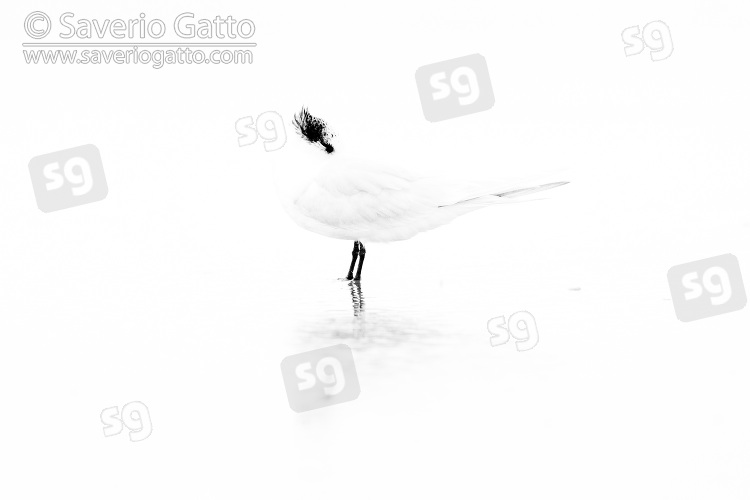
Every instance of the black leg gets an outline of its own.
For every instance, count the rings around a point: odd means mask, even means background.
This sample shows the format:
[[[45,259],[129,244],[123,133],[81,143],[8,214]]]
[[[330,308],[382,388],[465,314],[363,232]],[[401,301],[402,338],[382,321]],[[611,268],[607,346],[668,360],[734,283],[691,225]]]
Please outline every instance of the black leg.
[[[366,251],[364,246],[361,242],[360,244],[359,255],[359,262],[357,272],[355,278],[354,276],[354,280],[359,281],[361,278],[361,274]]]
[[[359,249],[360,245],[359,241],[354,241],[354,247],[352,253],[352,258],[350,266],[349,271],[346,278],[348,280],[353,280],[353,272],[356,260],[359,253]]]

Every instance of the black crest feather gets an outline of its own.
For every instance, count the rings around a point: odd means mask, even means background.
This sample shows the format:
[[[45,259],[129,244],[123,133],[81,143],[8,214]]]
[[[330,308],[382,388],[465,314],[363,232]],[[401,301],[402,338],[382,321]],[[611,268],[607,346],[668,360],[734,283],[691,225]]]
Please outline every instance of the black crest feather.
[[[303,107],[301,111],[294,116],[293,122],[297,131],[303,138],[311,143],[322,146],[326,153],[330,154],[334,152],[334,148],[330,142],[334,135],[329,129],[325,121],[310,114],[307,108]]]

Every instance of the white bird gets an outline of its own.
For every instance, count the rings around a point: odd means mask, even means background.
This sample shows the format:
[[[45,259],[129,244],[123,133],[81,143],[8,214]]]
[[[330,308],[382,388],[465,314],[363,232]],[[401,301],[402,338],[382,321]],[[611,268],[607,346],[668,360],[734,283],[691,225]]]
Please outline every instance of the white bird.
[[[562,182],[547,183],[531,187],[522,187],[463,181],[417,174],[406,170],[372,163],[343,155],[335,150],[332,142],[334,135],[323,120],[314,116],[305,107],[294,117],[293,124],[299,136],[307,143],[308,153],[318,155],[322,161],[302,159],[274,169],[276,185],[285,210],[297,224],[306,229],[328,237],[354,241],[351,263],[346,279],[360,281],[367,243],[400,241],[445,224],[461,215],[487,206],[516,201],[517,198],[566,184]],[[354,268],[358,257],[360,262],[354,275]]]

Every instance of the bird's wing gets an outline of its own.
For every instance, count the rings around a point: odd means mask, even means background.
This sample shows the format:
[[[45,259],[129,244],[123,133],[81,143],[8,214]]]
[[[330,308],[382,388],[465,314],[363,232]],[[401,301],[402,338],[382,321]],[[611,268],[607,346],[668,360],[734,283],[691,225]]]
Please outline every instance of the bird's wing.
[[[438,207],[441,199],[449,199],[445,194],[447,186],[437,178],[416,176],[407,172],[355,161],[338,161],[327,164],[298,195],[293,202],[296,208],[306,216],[326,225],[346,230],[366,229],[370,230],[379,225],[389,226],[417,219]]]
[[[530,195],[568,184],[566,180],[557,182],[547,183],[535,186],[526,187],[498,188],[490,190],[490,194],[487,194],[487,188],[483,188],[479,193],[483,193],[463,199],[455,203],[448,205],[443,205],[440,207],[453,206],[476,206],[480,207],[504,202],[509,203],[515,202],[519,198],[524,198]],[[528,198],[520,201],[535,201]]]
[[[443,225],[458,216],[492,204],[517,202],[519,197],[553,187],[553,184],[522,188],[513,184],[481,183],[457,181],[443,177],[418,175],[410,172],[357,161],[337,159],[326,164],[292,199],[296,212],[304,217],[303,226],[320,233],[365,241],[394,241],[408,238],[417,233]]]

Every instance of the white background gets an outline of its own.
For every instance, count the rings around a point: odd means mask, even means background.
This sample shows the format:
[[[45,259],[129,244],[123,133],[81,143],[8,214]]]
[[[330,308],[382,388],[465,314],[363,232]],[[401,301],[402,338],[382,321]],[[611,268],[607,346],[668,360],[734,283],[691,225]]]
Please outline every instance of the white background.
[[[749,159],[748,9],[739,2],[376,2],[177,2],[121,4],[40,2],[6,7],[0,25],[3,73],[0,187],[0,425],[1,498],[554,498],[743,499],[750,498],[749,309],[683,324],[674,315],[666,275],[673,265],[732,252],[750,277]],[[240,148],[234,126],[237,119],[274,109],[287,118],[303,104],[326,119],[339,135],[339,146],[355,154],[477,179],[532,175],[566,167],[573,182],[540,202],[488,208],[405,242],[369,246],[362,285],[367,317],[353,318],[349,286],[335,279],[346,272],[351,244],[305,232],[290,221],[275,198],[271,157],[259,144]],[[31,10],[44,10],[54,19],[67,10],[82,18],[162,18],[168,23],[185,10],[202,17],[251,18],[257,26],[255,60],[251,66],[27,65],[22,57],[23,20]],[[362,392],[355,401],[297,415],[289,409],[278,364],[287,355],[344,342],[354,349]],[[419,66],[479,52],[487,59],[497,104],[488,112],[429,124],[422,114],[413,74]],[[27,166],[33,156],[90,143],[101,150],[110,194],[102,201],[44,215],[36,206]],[[541,342],[530,352],[488,345],[487,319],[525,309],[536,315]],[[101,409],[138,400],[149,406],[154,434],[134,444],[125,433],[105,439],[99,417]],[[621,30],[655,20],[667,22],[675,47],[671,58],[653,63],[647,53],[625,58]]]

